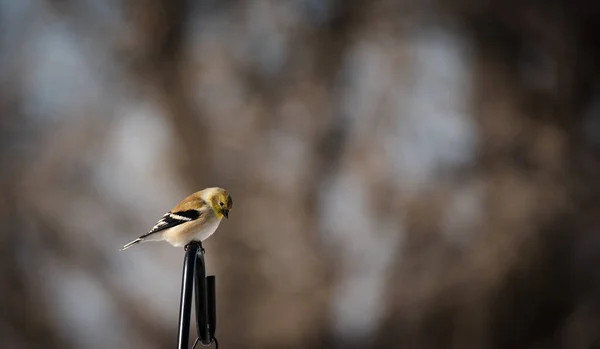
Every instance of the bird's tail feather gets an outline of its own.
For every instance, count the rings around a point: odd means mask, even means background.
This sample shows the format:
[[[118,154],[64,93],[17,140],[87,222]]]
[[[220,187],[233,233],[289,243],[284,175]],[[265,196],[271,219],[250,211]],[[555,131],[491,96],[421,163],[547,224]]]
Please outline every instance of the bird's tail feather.
[[[121,252],[122,251],[130,247],[143,241],[141,238],[139,238],[137,239],[132,241],[128,243],[121,248]]]

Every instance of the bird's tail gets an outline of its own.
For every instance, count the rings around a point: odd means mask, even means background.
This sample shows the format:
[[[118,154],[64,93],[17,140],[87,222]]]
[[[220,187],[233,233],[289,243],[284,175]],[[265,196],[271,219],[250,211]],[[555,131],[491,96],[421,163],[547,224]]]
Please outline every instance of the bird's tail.
[[[130,247],[143,241],[143,239],[139,238],[137,238],[137,239],[130,242],[125,245],[121,248],[121,252],[122,251]]]

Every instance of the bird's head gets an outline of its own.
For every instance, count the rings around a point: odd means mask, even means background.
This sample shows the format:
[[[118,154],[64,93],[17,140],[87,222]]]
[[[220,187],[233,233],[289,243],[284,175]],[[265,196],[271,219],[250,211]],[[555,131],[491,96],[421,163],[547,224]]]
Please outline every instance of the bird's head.
[[[209,188],[205,190],[205,199],[210,205],[217,214],[219,218],[223,217],[228,218],[229,211],[232,209],[232,199],[228,192],[222,188],[215,187],[213,188]]]

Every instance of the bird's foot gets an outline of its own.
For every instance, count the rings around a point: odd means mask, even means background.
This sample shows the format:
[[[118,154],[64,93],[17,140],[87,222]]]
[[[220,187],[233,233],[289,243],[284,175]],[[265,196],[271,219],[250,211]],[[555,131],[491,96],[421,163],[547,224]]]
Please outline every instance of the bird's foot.
[[[185,246],[185,250],[187,251],[190,246],[190,245],[194,244],[198,244],[198,253],[204,255],[205,253],[205,249],[203,247],[201,242],[197,241],[192,241],[194,242],[190,242],[189,244]]]
[[[197,242],[193,241],[195,242],[191,242],[184,246],[184,250],[187,251],[189,251],[188,250],[192,244],[196,243],[200,245],[199,246],[198,252],[202,254],[203,256],[205,253],[205,249],[203,247],[201,242]]]

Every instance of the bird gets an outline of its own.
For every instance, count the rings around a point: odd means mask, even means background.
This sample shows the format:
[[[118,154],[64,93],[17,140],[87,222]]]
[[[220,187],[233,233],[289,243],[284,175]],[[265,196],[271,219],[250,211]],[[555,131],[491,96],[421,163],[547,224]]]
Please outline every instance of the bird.
[[[162,216],[149,232],[126,244],[121,248],[121,252],[139,243],[149,241],[165,241],[175,247],[186,247],[191,241],[196,241],[201,243],[213,234],[217,229],[223,217],[228,219],[230,210],[232,209],[233,203],[231,196],[225,189],[218,187],[211,187],[196,192],[190,195]],[[204,253],[204,249],[200,250]]]

